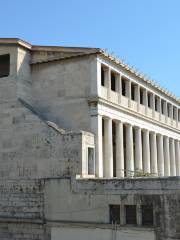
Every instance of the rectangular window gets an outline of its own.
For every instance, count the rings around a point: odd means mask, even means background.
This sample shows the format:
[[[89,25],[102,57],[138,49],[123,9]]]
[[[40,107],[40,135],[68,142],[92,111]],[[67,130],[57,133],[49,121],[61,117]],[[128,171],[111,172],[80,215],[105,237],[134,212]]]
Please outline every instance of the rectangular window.
[[[10,55],[8,54],[4,55],[0,55],[0,77],[7,77],[9,75],[10,71]]]
[[[164,105],[165,103],[162,99],[161,101],[161,110],[162,114],[165,114],[165,106]]]
[[[170,116],[170,104],[167,104],[167,114],[169,118]]]
[[[115,73],[111,72],[111,89],[112,91],[116,91],[116,77]]]
[[[142,225],[145,226],[153,226],[153,207],[150,205],[143,205],[141,206],[142,210]]]
[[[158,100],[156,96],[155,99],[155,111],[158,111]]]
[[[124,79],[121,80],[122,94],[124,96],[126,96],[126,80]]]
[[[109,205],[110,217],[110,223],[115,223],[120,224],[120,205]]]
[[[143,90],[144,89],[140,88],[140,104],[143,104]]]
[[[133,225],[137,224],[136,209],[136,205],[127,205],[125,206],[126,220],[126,224],[133,224]]]
[[[88,147],[88,174],[90,175],[94,175],[95,173],[95,169],[94,154],[94,148]]]
[[[101,85],[104,86],[105,86],[105,71],[103,67],[101,67]]]
[[[135,100],[135,95],[136,85],[135,84],[131,84],[131,99],[134,100]]]
[[[151,94],[152,93],[148,92],[148,106],[150,109],[151,105]]]

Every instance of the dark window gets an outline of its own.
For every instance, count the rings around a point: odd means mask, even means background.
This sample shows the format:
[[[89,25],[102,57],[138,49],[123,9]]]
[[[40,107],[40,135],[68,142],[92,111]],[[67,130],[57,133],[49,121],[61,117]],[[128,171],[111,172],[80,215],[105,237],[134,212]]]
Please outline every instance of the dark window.
[[[162,114],[165,114],[164,104],[165,104],[163,100],[161,102],[161,110]]]
[[[180,110],[178,110],[178,121],[180,121]]]
[[[167,114],[169,118],[170,116],[170,106],[171,105],[167,104]]]
[[[136,85],[132,84],[131,87],[131,99],[134,100],[135,100],[135,93]]]
[[[142,225],[151,225],[152,227],[153,223],[153,208],[150,204],[149,206],[147,205],[142,205]]]
[[[109,206],[110,216],[110,223],[115,223],[119,224],[120,222],[120,205],[111,205]]]
[[[151,93],[148,92],[148,106],[150,109],[151,105]]]
[[[10,69],[10,55],[8,54],[4,55],[0,55],[0,77],[7,77],[9,75]]]
[[[140,104],[143,104],[143,90],[144,89],[140,88]]]
[[[94,148],[88,147],[88,174],[93,175],[95,173],[95,169],[94,156]]]
[[[103,67],[101,67],[101,85],[104,86],[105,86],[105,71]]]
[[[111,72],[111,89],[112,91],[116,91],[116,77],[115,73]]]
[[[136,211],[136,205],[127,205],[125,206],[126,216],[126,224],[137,224]]]
[[[122,88],[122,95],[125,96],[126,96],[126,80],[122,79],[121,82],[122,87],[121,85]]]
[[[176,108],[173,107],[173,118],[175,121],[176,117]]]
[[[155,111],[158,111],[158,100],[156,96],[155,99]]]

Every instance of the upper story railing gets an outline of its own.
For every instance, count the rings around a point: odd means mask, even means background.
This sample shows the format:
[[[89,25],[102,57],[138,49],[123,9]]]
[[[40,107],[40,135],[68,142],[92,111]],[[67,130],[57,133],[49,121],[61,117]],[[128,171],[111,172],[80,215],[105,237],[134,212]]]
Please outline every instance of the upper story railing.
[[[100,97],[101,97],[113,103],[117,104],[135,112],[142,115],[160,122],[167,125],[171,127],[180,129],[180,108],[176,105],[169,101],[168,99],[161,97],[155,93],[145,88],[134,82],[130,79],[112,70],[106,66],[101,65],[101,86]]]

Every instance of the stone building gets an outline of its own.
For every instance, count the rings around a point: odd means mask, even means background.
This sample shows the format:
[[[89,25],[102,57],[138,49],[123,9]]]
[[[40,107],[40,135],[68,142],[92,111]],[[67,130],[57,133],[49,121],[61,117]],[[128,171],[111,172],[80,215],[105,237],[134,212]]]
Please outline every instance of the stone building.
[[[34,46],[19,39],[1,39],[0,39],[0,217],[0,239],[33,240],[68,240],[73,239],[84,240],[116,240],[120,239],[127,240],[137,239],[160,240],[180,239],[180,108],[180,100],[168,92],[117,59],[98,48],[83,48],[48,46]]]

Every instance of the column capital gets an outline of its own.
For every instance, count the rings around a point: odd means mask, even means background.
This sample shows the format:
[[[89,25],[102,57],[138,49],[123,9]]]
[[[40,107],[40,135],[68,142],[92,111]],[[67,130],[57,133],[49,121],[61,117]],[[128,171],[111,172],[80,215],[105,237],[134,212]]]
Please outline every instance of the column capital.
[[[113,120],[111,117],[107,116],[102,116],[104,120]]]
[[[134,127],[132,124],[125,122],[124,121],[124,125],[128,127]]]
[[[152,135],[156,135],[158,134],[154,131],[150,130],[149,133]]]
[[[134,129],[138,130],[142,130],[142,128],[138,126],[134,125],[136,126],[133,126]]]
[[[113,119],[114,122],[118,124],[122,124],[121,123],[123,124],[124,122],[118,119]]]
[[[164,136],[160,133],[155,134],[159,137]]]
[[[145,132],[150,132],[149,129],[142,128],[142,131]]]

